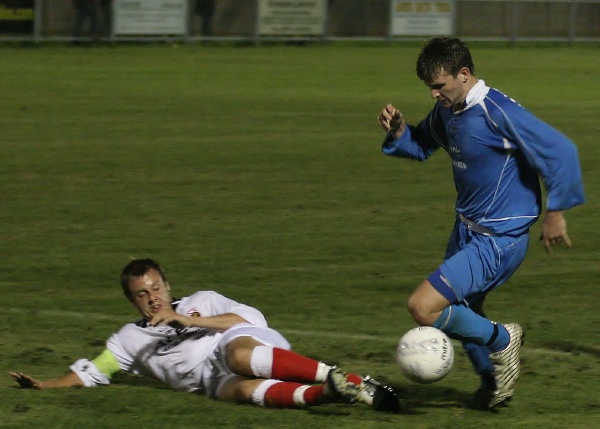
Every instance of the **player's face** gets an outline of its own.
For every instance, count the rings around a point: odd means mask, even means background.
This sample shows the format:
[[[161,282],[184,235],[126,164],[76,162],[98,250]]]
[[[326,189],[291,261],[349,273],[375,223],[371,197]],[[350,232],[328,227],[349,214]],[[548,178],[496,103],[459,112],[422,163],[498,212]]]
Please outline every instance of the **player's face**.
[[[469,88],[467,84],[468,81],[468,77],[464,68],[456,77],[448,74],[443,70],[440,73],[432,82],[426,82],[426,84],[430,89],[431,97],[435,99],[445,107],[461,106],[465,100]]]
[[[129,285],[133,303],[140,313],[146,318],[150,318],[164,308],[171,305],[172,298],[170,292],[170,285],[164,282],[159,272],[154,269],[150,269],[147,273],[141,276],[132,278]]]

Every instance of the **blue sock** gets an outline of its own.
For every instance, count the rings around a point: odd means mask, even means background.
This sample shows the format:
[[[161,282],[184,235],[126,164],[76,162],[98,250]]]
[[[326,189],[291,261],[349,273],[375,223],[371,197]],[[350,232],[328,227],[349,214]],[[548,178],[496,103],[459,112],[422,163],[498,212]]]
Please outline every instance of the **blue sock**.
[[[454,304],[445,308],[439,318],[434,322],[433,327],[437,328],[446,333],[450,337],[465,342],[473,343],[482,346],[488,346],[492,352],[501,350],[507,346],[510,340],[508,332],[501,324],[497,324],[484,317],[479,315],[465,305],[461,305]]]
[[[480,346],[473,343],[463,342],[462,344],[469,358],[472,363],[476,373],[481,377],[481,387],[487,390],[496,390],[496,385],[494,375],[493,376],[494,367],[489,357],[490,349],[486,346]]]

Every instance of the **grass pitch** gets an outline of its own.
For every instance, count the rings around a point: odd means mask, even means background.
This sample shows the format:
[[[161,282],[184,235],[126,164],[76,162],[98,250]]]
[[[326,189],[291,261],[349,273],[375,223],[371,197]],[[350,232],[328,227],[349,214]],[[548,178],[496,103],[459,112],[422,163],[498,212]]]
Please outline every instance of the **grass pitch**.
[[[111,333],[137,316],[120,292],[117,275],[130,256],[155,258],[163,263],[178,296],[209,288],[262,309],[274,328],[284,332],[298,352],[380,378],[401,389],[410,408],[407,414],[390,416],[359,406],[329,405],[305,411],[264,409],[230,404],[172,391],[152,381],[121,375],[110,388],[39,391],[19,390],[8,376],[0,378],[0,428],[176,428],[197,426],[227,428],[445,428],[590,428],[600,419],[598,277],[599,148],[600,83],[596,77],[600,62],[596,46],[533,46],[514,49],[482,44],[472,45],[477,74],[571,137],[579,146],[588,203],[566,213],[574,248],[546,255],[537,240],[539,225],[533,227],[530,254],[512,280],[489,297],[488,311],[493,320],[521,322],[527,333],[523,355],[524,371],[511,406],[498,413],[480,413],[465,406],[478,381],[459,347],[454,369],[445,380],[430,386],[417,386],[404,379],[393,362],[396,340],[413,325],[404,306],[410,291],[439,264],[453,219],[454,192],[448,160],[442,151],[424,164],[381,156],[382,133],[375,122],[383,104],[393,101],[413,123],[432,108],[427,89],[413,74],[419,45],[390,45],[377,43],[294,46],[153,46],[0,48],[3,101],[0,105],[1,228],[0,265],[3,304],[0,308],[0,359],[2,371],[19,370],[43,378],[61,374],[79,357],[95,357]]]

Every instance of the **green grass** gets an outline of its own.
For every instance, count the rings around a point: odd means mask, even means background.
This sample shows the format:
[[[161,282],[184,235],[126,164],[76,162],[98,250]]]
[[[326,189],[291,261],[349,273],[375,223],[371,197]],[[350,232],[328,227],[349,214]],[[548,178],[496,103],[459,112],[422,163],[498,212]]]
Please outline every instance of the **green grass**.
[[[477,44],[473,49],[478,75],[566,133],[579,145],[588,203],[567,213],[573,248],[546,255],[536,239],[540,224],[534,226],[529,257],[511,281],[490,296],[488,310],[492,319],[521,322],[527,332],[523,374],[510,407],[496,414],[475,412],[465,405],[478,383],[460,348],[452,373],[438,384],[418,387],[403,379],[392,358],[397,338],[413,325],[404,305],[411,290],[439,264],[453,217],[454,192],[447,158],[442,152],[424,164],[387,158],[380,154],[381,133],[375,119],[384,103],[395,102],[411,122],[420,119],[433,104],[414,72],[417,44],[335,44],[304,46],[152,46],[0,48],[2,100],[0,104],[1,196],[0,284],[4,295],[0,313],[0,370],[21,370],[43,378],[62,374],[77,357],[95,357],[112,331],[137,315],[120,294],[117,275],[130,256],[156,258],[164,264],[177,294],[184,295],[199,289],[213,289],[262,309],[273,327],[285,333],[297,351],[352,370],[371,373],[401,388],[410,407],[410,413],[391,417],[360,406],[329,405],[307,411],[271,410],[230,404],[168,390],[154,382],[126,376],[107,388],[36,392],[16,389],[8,376],[0,377],[0,428],[176,428],[196,426],[227,428],[447,428],[588,428],[600,419],[598,277],[600,180],[596,170],[600,160],[598,49],[590,46],[524,47],[515,49]]]

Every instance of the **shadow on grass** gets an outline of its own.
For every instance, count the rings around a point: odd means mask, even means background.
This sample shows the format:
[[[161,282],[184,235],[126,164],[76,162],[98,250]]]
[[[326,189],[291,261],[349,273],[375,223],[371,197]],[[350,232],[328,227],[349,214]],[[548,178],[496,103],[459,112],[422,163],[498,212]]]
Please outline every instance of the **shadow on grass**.
[[[157,380],[150,378],[127,373],[116,373],[111,381],[111,384],[126,386],[151,388],[169,390],[174,390],[168,386]]]
[[[424,414],[427,412],[420,409],[435,408],[456,408],[460,409],[465,408],[471,408],[471,400],[473,392],[444,387],[440,387],[433,385],[420,385],[416,384],[411,386],[393,387],[400,398],[403,410],[400,414]],[[113,380],[114,384],[138,387],[166,389],[172,390],[157,380],[125,373],[118,373]],[[321,414],[346,415],[350,413],[349,409],[342,408],[316,407],[310,409],[313,413]]]
[[[385,421],[395,421],[399,415],[425,415],[429,413],[428,409],[438,409],[459,410],[471,408],[470,400],[472,396],[472,392],[467,392],[454,389],[429,385],[417,385],[409,387],[394,388],[400,399],[402,409],[399,414],[383,412],[378,412],[378,419]],[[372,412],[371,408],[358,405],[356,407],[343,404],[330,404],[322,406],[309,408],[308,411],[312,414],[332,416],[348,416],[358,412],[364,412],[357,409],[362,408],[366,414]]]
[[[402,400],[404,408],[403,414],[425,414],[425,411],[420,411],[420,409],[434,408],[438,409],[443,408],[471,408],[471,400],[473,392],[467,392],[451,388],[434,386],[434,385],[416,385],[402,388],[396,390]]]
[[[438,409],[442,408],[453,409],[472,409],[471,404],[471,400],[473,392],[444,387],[440,387],[433,385],[420,385],[416,384],[409,387],[394,388],[400,399],[402,406],[401,414],[421,415],[427,413],[426,409],[433,408]],[[121,373],[116,375],[113,381],[115,384],[139,387],[165,389],[171,389],[156,380],[125,373]],[[314,407],[309,409],[310,413],[329,415],[348,415],[352,413],[346,406],[339,407],[333,404],[333,407]]]

